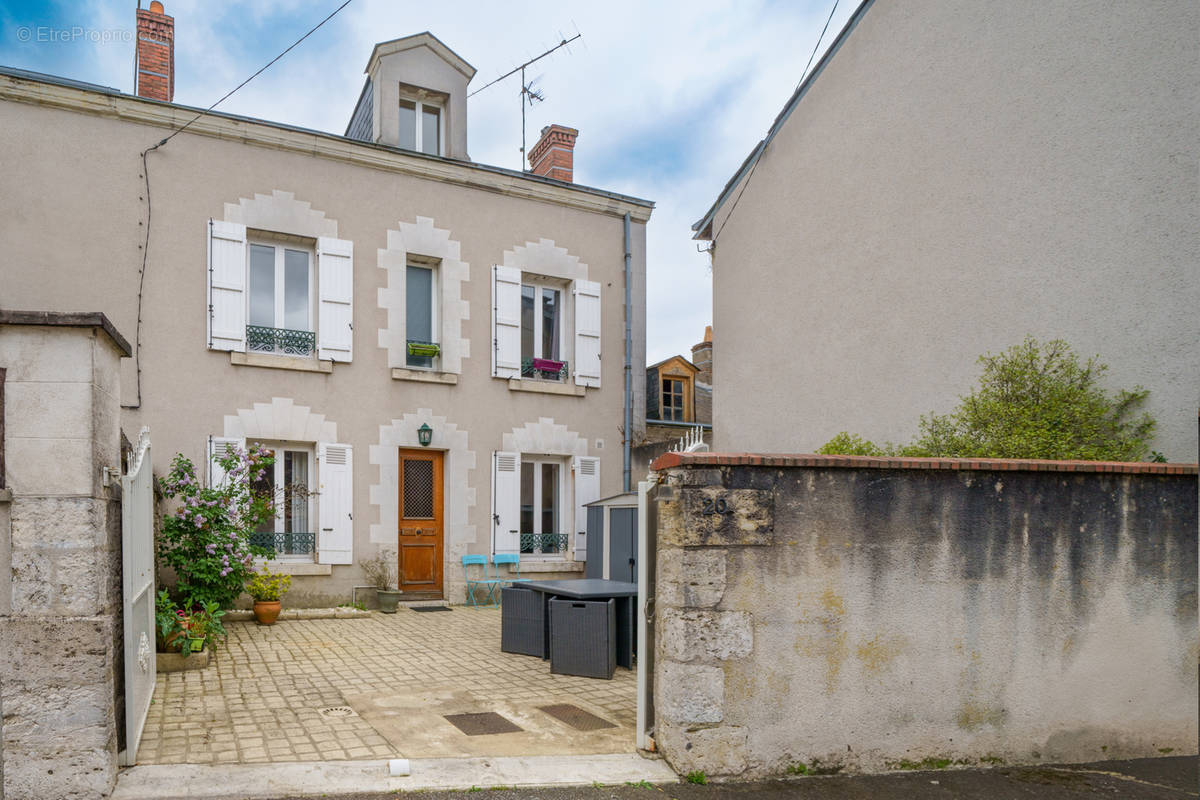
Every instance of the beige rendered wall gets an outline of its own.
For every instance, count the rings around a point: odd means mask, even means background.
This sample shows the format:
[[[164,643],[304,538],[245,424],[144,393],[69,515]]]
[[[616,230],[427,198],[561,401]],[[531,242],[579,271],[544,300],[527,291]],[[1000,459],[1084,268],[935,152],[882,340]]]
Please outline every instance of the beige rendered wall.
[[[336,424],[337,440],[354,446],[355,561],[376,551],[369,527],[381,521],[380,508],[370,502],[370,487],[380,483],[380,468],[370,462],[370,446],[382,443],[385,428],[425,408],[466,436],[468,492],[445,498],[467,517],[465,551],[488,553],[491,534],[490,460],[507,433],[546,418],[574,433],[601,462],[601,496],[620,492],[623,373],[623,246],[621,204],[613,200],[611,213],[599,213],[320,157],[185,133],[149,156],[153,214],[141,323],[141,408],[124,410],[121,427],[130,432],[148,424],[155,444],[155,471],[161,474],[176,451],[202,463],[208,436],[223,434],[225,417],[281,397]],[[137,327],[137,299],[146,206],[139,151],[163,138],[163,128],[25,103],[4,102],[0,146],[8,176],[0,201],[0,237],[8,249],[0,268],[0,296],[10,309],[101,309],[133,341]],[[338,237],[354,242],[354,359],[327,374],[231,365],[230,354],[206,350],[206,220],[223,218],[224,204],[285,190],[337,223]],[[602,386],[579,397],[516,392],[490,375],[491,267],[516,247],[547,238],[588,265],[588,278],[602,283]],[[378,297],[388,278],[376,254],[387,245],[388,231],[425,216],[461,245],[460,257],[470,268],[461,294],[470,306],[461,332],[472,344],[456,386],[393,380],[377,333],[389,323]],[[333,566],[331,576],[295,578],[289,601],[293,606],[343,603],[363,577],[355,566]],[[644,295],[645,224],[633,222],[633,260],[637,295]],[[134,371],[125,367],[122,396],[131,404],[137,397]],[[644,319],[638,318],[634,358],[644,362]],[[461,585],[461,566],[447,564],[447,586]],[[644,296],[637,296],[635,312],[644,318]],[[375,147],[346,144],[372,154]]]
[[[658,491],[654,693],[656,742],[675,771],[751,777],[781,775],[801,764],[812,773],[878,771],[942,759],[963,763],[1065,763],[1197,752],[1196,621],[1197,496],[1195,467],[1146,465],[1140,474],[1045,470],[1047,462],[943,462],[868,466],[870,460],[812,457],[774,461],[768,458],[689,454],[664,471]]]
[[[978,378],[977,356],[1019,343],[1025,335],[1065,339],[1083,356],[1098,354],[1111,368],[1105,383],[1114,390],[1140,384],[1150,390],[1149,409],[1160,421],[1155,447],[1173,461],[1196,461],[1200,376],[1200,280],[1200,195],[1197,182],[1200,62],[1200,6],[1194,3],[1007,3],[922,0],[915,2],[871,2],[770,145],[715,246],[714,312],[723,352],[738,354],[715,363],[715,447],[722,451],[811,452],[842,429],[876,440],[910,441],[922,413],[949,411]],[[720,230],[732,203],[726,203],[712,226]]]

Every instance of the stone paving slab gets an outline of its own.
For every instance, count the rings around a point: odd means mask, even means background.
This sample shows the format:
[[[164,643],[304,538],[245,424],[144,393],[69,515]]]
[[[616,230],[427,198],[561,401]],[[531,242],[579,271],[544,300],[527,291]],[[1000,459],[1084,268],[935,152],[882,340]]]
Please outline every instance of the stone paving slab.
[[[469,692],[478,705],[490,702],[512,708],[570,701],[619,725],[612,737],[613,752],[633,752],[637,674],[619,667],[612,681],[550,674],[548,661],[500,652],[500,610],[455,607],[451,613],[423,614],[402,608],[395,616],[374,612],[364,619],[289,620],[265,628],[249,621],[228,623],[229,637],[206,669],[160,675],[138,754],[138,764],[244,764],[405,757],[407,748],[425,755],[492,755],[496,747],[480,743],[477,753],[454,736],[446,738],[453,746],[440,751],[434,741],[445,732],[433,727],[427,737],[391,741],[353,709],[371,706],[364,698],[396,698],[448,686]],[[596,752],[595,737],[561,725],[561,735],[538,743],[535,753],[573,753],[579,745],[591,744],[585,752]],[[402,737],[422,737],[421,729],[406,728]],[[326,716],[322,709],[349,709]]]

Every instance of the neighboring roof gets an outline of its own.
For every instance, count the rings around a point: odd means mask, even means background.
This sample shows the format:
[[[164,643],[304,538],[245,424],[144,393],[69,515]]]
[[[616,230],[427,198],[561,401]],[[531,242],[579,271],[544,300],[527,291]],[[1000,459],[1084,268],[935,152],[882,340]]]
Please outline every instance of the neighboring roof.
[[[132,353],[129,342],[122,336],[103,312],[55,312],[0,309],[0,325],[60,326],[73,327],[92,327],[102,329],[125,357],[130,357]]]
[[[14,80],[6,85],[0,81],[0,99],[34,103],[175,130],[197,113],[203,115],[189,127],[187,133],[243,142],[417,175],[424,178],[483,187],[490,190],[620,215],[630,205],[647,211],[632,211],[635,218],[648,219],[655,202],[579,184],[567,183],[516,170],[411,151],[389,145],[356,140],[340,135],[271,121],[134,96],[115,89],[56,76],[0,65],[0,75]],[[56,91],[26,89],[19,82],[64,87]],[[113,99],[107,103],[97,102],[90,96],[101,93]],[[573,201],[567,198],[581,194],[604,198]],[[269,129],[257,132],[246,123]],[[72,95],[72,91],[88,95]],[[629,204],[624,210],[619,204]]]
[[[658,368],[673,361],[679,361],[696,372],[701,372],[700,368],[689,360],[680,355],[675,355],[647,367],[647,371]]]
[[[422,46],[427,47],[462,74],[463,74],[469,83],[476,73],[475,68],[463,59],[431,33],[428,31],[375,44],[365,72],[369,74],[373,71],[379,59],[385,56]]]
[[[638,493],[631,491],[611,496],[584,504],[585,507],[600,506],[613,506],[636,505],[638,498]]]
[[[798,86],[774,121],[764,139],[760,140],[738,169],[725,185],[717,199],[701,219],[691,226],[695,234],[692,239],[711,240],[713,235],[711,228],[714,217],[743,179],[754,167],[781,128],[787,121],[809,88],[855,28],[874,0],[863,0],[810,73]]]

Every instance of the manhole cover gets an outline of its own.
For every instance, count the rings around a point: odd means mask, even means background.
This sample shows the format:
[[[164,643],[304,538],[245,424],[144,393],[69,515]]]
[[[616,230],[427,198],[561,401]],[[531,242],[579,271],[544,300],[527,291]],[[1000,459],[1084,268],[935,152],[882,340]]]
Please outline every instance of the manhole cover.
[[[344,706],[322,708],[318,711],[322,716],[332,718],[358,716],[352,708]]]
[[[481,713],[472,713],[445,715],[444,718],[465,734],[471,736],[519,732],[523,730],[507,719],[493,712],[485,712]]]
[[[450,612],[452,609],[446,606],[415,606],[410,609],[415,612],[427,613],[430,612]]]
[[[574,705],[568,704],[557,704],[555,705],[542,706],[538,709],[575,729],[581,731],[590,731],[617,727],[615,724],[588,712]]]

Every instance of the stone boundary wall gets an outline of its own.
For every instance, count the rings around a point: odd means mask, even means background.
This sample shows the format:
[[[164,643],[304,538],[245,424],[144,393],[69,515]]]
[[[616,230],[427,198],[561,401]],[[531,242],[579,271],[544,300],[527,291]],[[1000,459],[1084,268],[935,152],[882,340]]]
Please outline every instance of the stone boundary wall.
[[[1030,763],[1197,753],[1197,467],[1193,464],[1135,464],[672,453],[658,459],[654,704],[656,744],[676,771],[748,778],[804,771],[881,771],[947,759],[959,763]]]
[[[107,797],[116,780],[122,698],[122,610],[120,494],[119,361],[130,352],[127,344],[101,314],[54,314],[0,311],[0,365],[6,372],[3,413],[6,489],[0,493],[0,567],[8,580],[0,582],[0,703],[3,709],[0,799],[9,800]]]

